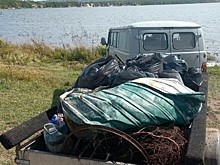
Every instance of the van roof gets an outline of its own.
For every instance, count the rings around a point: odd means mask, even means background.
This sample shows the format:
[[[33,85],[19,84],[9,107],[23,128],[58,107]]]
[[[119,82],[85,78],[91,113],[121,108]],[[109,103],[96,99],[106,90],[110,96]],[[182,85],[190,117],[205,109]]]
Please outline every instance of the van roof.
[[[134,28],[140,28],[144,27],[153,28],[199,28],[202,26],[200,25],[195,23],[182,21],[148,21],[144,22],[141,22],[133,23],[129,25],[121,26],[117,27],[113,27],[110,29],[117,29]]]

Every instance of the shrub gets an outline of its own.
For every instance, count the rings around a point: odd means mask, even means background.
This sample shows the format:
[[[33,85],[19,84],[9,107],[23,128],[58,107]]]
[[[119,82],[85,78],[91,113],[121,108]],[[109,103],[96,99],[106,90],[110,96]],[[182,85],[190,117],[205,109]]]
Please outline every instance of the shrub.
[[[214,57],[216,56],[208,55],[207,56],[207,61],[215,61],[216,58]]]

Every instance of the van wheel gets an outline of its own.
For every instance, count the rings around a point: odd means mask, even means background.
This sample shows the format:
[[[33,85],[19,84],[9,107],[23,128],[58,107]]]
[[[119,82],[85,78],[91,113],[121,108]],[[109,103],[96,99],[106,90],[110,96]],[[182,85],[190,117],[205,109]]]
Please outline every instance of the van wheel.
[[[205,152],[204,158],[205,160],[205,165],[220,165],[220,131],[217,129],[211,128],[207,128],[206,131],[206,135]]]

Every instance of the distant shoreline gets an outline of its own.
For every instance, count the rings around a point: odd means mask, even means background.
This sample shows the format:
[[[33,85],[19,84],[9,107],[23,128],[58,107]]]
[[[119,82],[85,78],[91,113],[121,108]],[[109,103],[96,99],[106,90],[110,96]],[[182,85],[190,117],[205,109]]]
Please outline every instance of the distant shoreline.
[[[156,5],[168,5],[187,4],[191,4],[210,3],[219,3],[220,1],[220,0],[215,1],[217,0],[205,1],[204,3],[204,0],[188,0],[188,2],[184,2],[183,0],[179,0],[169,1],[164,2],[160,0],[147,0],[141,1],[137,0],[129,1],[122,0],[121,2],[117,1],[104,1],[100,0],[100,2],[97,1],[93,2],[79,1],[81,2],[74,1],[68,0],[70,1],[61,1],[59,2],[58,0],[53,2],[54,1],[19,1],[15,0],[11,2],[6,2],[2,0],[0,0],[0,9],[23,9],[27,8],[27,9],[31,8],[35,9],[40,8],[62,8],[81,7],[102,7],[121,6],[137,6]]]

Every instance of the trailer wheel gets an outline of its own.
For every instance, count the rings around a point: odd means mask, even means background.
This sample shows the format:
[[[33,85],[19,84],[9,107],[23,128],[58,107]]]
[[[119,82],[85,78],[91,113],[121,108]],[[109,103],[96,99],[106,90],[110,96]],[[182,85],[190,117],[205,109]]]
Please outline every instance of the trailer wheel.
[[[205,165],[220,165],[220,131],[217,129],[211,128],[207,128],[206,131],[206,135],[205,152],[204,158],[205,160]]]

